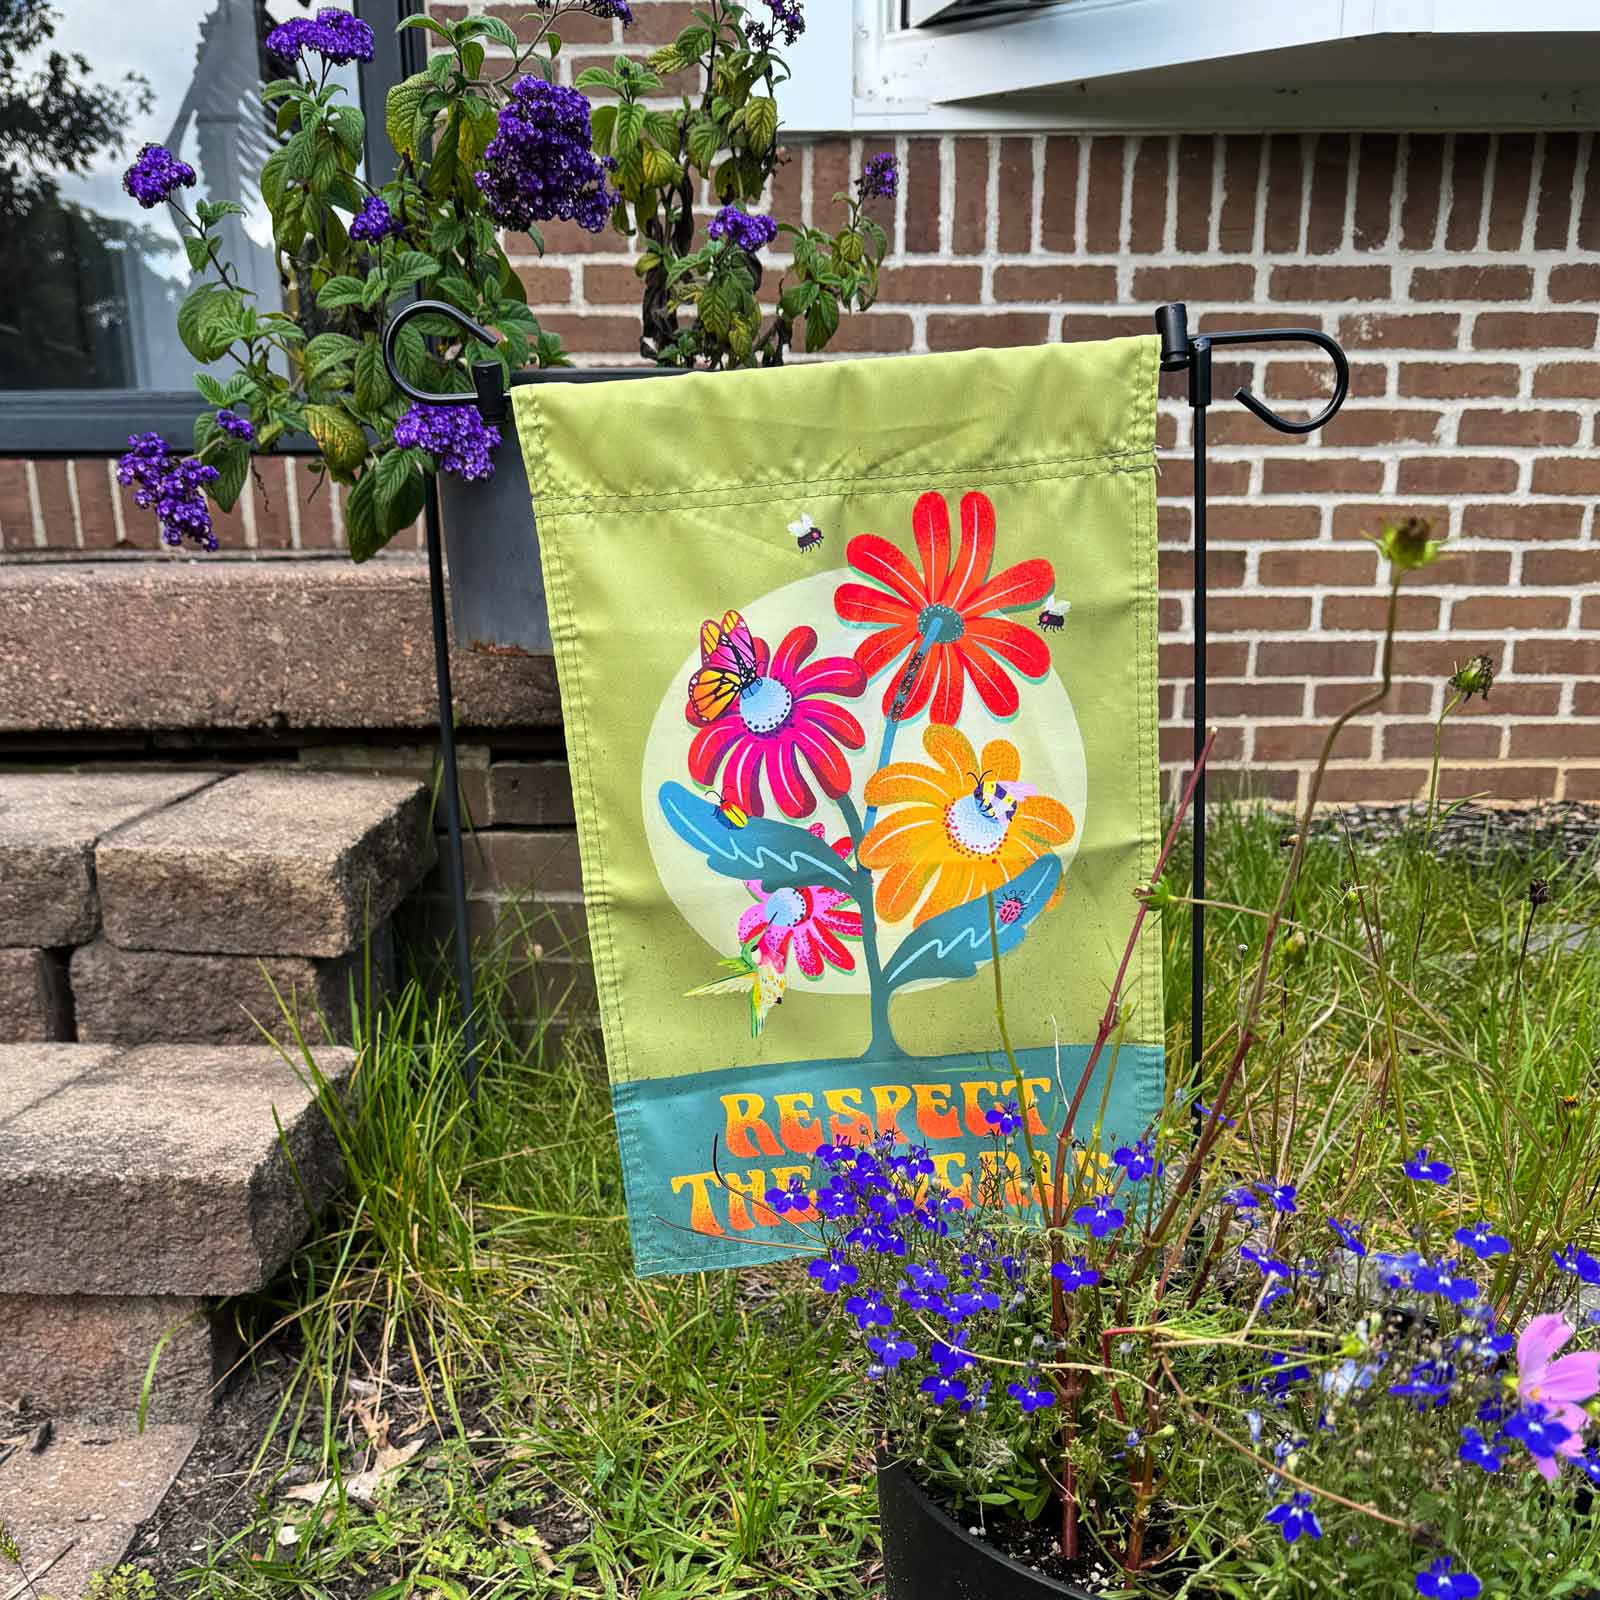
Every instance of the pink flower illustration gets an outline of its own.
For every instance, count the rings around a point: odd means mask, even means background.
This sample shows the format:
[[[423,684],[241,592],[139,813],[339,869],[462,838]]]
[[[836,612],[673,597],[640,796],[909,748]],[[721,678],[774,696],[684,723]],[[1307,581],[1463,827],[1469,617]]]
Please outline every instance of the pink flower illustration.
[[[722,793],[750,815],[763,815],[762,771],[781,810],[789,817],[803,817],[815,810],[816,798],[800,767],[801,757],[825,793],[835,799],[848,791],[852,778],[841,748],[861,749],[866,737],[855,715],[829,697],[854,697],[863,692],[865,671],[847,656],[808,661],[817,644],[817,633],[807,625],[788,631],[774,653],[731,612],[736,624],[706,656],[708,665],[695,675],[686,716],[701,728],[691,743],[687,765],[696,783],[710,787],[722,769]],[[729,665],[722,666],[720,652],[729,652]]]
[[[736,931],[742,947],[758,940],[758,957],[782,974],[791,948],[801,973],[814,980],[823,974],[824,962],[845,973],[855,969],[855,955],[840,942],[840,936],[858,939],[861,935],[860,911],[840,909],[851,901],[843,891],[830,887],[782,888],[767,893],[755,879],[744,884],[758,903],[745,910]],[[831,848],[844,859],[852,849],[848,836],[834,842]],[[809,831],[818,838],[826,838],[823,824],[815,823]]]
[[[1569,1437],[1557,1445],[1555,1455],[1575,1456],[1582,1453],[1581,1433],[1590,1420],[1581,1404],[1600,1392],[1600,1352],[1577,1352],[1558,1358],[1558,1352],[1572,1338],[1574,1329],[1558,1314],[1549,1313],[1532,1318],[1520,1335],[1517,1348],[1517,1394],[1524,1406],[1539,1408],[1569,1431]],[[1550,1482],[1556,1479],[1559,1467],[1554,1455],[1534,1454],[1535,1469]]]

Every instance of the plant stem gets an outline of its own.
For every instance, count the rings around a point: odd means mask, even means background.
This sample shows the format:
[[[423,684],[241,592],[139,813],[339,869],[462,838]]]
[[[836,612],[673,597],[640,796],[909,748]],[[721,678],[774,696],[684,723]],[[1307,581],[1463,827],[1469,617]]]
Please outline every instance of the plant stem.
[[[1019,1113],[1024,1144],[1028,1155],[1042,1216],[1048,1222],[1049,1210],[1045,1176],[1040,1164],[1029,1122],[1032,1111],[1027,1085],[1011,1044],[1004,1004],[996,909],[994,892],[991,888],[987,894],[987,900],[994,983],[996,1021],[1002,1045],[1018,1091]]]
[[[870,1002],[870,1039],[863,1059],[878,1059],[885,1055],[898,1055],[903,1053],[894,1037],[889,1018],[890,994],[884,984],[877,938],[872,876],[857,861],[854,874],[857,885],[856,898],[862,925],[863,956],[868,973]],[[852,797],[847,793],[838,797],[838,804],[853,844],[858,848],[865,831]]]

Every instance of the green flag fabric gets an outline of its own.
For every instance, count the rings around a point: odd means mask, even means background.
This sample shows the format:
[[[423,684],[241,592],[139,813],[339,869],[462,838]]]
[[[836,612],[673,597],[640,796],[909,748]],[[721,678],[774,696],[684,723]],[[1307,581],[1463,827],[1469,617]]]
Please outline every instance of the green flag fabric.
[[[1025,1205],[1032,1186],[998,1170],[991,1112],[1023,1097],[998,1033],[992,961],[999,947],[1007,1022],[1044,1160],[1083,1067],[1157,847],[1156,340],[1126,340],[834,363],[631,382],[517,386],[513,406],[533,496],[575,797],[586,908],[638,1274],[703,1270],[774,1260],[812,1246],[815,1150],[894,1131],[931,1152],[933,1192],[967,1193],[989,1173]],[[1120,1031],[1080,1106],[1081,1136],[1103,1115],[1101,1147],[1137,1137],[1158,1112],[1163,1086],[1160,935],[1152,927],[1131,962]]]

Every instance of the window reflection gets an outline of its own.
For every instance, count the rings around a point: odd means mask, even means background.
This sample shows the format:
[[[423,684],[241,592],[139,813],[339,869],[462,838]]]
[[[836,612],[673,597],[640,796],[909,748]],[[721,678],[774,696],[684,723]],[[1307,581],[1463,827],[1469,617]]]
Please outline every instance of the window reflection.
[[[248,210],[221,225],[223,253],[263,310],[282,307],[269,219],[253,178],[276,142],[271,118],[258,99],[260,83],[283,69],[267,57],[261,41],[278,23],[331,3],[326,0],[165,0],[157,8],[134,0],[0,0],[0,389],[125,388],[187,390],[196,366],[176,334],[176,310],[193,280],[179,234],[165,207],[143,212],[121,188],[121,173],[145,141],[163,144],[195,168],[198,182],[182,199],[239,200]],[[356,67],[335,69],[357,104]]]

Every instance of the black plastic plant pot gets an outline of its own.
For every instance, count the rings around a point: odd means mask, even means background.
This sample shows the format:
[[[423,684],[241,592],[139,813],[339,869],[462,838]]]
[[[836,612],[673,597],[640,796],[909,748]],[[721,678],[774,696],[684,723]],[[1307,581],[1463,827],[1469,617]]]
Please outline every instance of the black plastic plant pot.
[[[1089,1592],[1075,1585],[1044,1577],[975,1537],[922,1491],[901,1464],[880,1461],[877,1477],[881,1533],[886,1575],[886,1600],[1042,1600],[1046,1597],[1067,1597],[1071,1600],[1094,1600]]]

